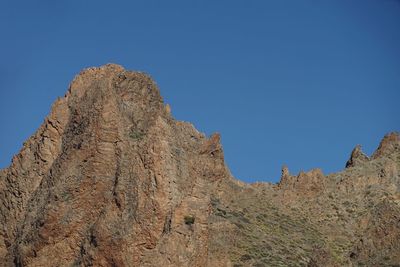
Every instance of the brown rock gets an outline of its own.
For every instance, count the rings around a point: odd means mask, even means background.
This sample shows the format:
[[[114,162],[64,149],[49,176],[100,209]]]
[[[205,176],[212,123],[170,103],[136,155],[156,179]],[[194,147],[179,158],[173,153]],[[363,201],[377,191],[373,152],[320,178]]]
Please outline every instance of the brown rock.
[[[376,159],[383,156],[392,154],[393,152],[398,151],[400,150],[400,133],[396,132],[392,132],[392,133],[387,134],[380,143],[380,144],[377,150],[373,153],[372,158]]]
[[[333,258],[332,254],[325,248],[321,247],[315,247],[312,253],[312,256],[309,263],[308,263],[307,267],[339,267],[339,266],[335,261]]]
[[[90,68],[83,71],[73,80],[66,95],[56,101],[49,116],[35,134],[27,140],[8,168],[0,171],[0,262],[5,266],[336,266],[349,266],[360,263],[379,265],[398,262],[400,253],[398,226],[400,198],[400,156],[398,134],[387,135],[370,161],[366,159],[358,147],[353,152],[348,166],[361,166],[325,176],[319,168],[291,176],[287,167],[283,167],[281,180],[278,185],[265,183],[247,184],[234,179],[226,167],[219,133],[207,138],[189,123],[176,121],[171,116],[169,106],[165,106],[154,82],[146,74],[128,71],[114,63],[97,68]]]
[[[369,160],[368,156],[367,156],[362,152],[361,147],[360,145],[357,145],[353,150],[349,159],[346,164],[346,168],[353,167],[360,165],[360,164],[368,161]]]
[[[379,265],[394,266],[400,262],[400,207],[386,200],[374,207],[368,219],[367,225],[363,235],[358,241],[350,255],[353,262],[358,265],[376,266]]]

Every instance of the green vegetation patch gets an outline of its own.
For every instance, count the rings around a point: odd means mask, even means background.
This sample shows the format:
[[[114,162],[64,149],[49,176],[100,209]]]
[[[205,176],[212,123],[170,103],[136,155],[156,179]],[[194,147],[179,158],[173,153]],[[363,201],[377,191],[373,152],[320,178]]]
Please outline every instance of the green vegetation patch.
[[[187,225],[193,225],[195,221],[195,217],[192,215],[186,215],[184,218],[184,223]]]
[[[133,139],[134,140],[142,140],[144,138],[145,134],[143,132],[135,130],[134,130],[130,132],[129,137]]]

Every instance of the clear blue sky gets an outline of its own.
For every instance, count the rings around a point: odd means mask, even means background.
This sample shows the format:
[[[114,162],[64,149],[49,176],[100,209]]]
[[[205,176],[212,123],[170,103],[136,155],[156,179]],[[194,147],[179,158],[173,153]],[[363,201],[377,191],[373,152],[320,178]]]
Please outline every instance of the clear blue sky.
[[[112,62],[120,64],[129,69],[147,72],[157,81],[165,101],[171,105],[174,116],[178,119],[192,122],[199,130],[209,134],[216,131],[221,133],[227,163],[235,177],[247,181],[275,181],[279,180],[281,164],[287,164],[292,173],[320,166],[327,173],[342,169],[353,147],[359,143],[368,154],[374,150],[385,133],[400,129],[400,0],[347,0],[325,1],[310,0],[216,1],[36,1],[1,0],[0,5],[0,167],[6,167],[28,137],[41,125],[54,100],[65,93],[72,78],[83,68]]]

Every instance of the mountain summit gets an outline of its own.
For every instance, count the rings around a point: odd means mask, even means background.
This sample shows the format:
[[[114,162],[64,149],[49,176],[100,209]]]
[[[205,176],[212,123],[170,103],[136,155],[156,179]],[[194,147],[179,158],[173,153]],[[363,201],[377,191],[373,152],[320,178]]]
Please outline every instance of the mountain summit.
[[[279,184],[262,183],[247,184],[234,179],[226,167],[219,133],[208,137],[198,131],[189,123],[176,121],[171,115],[170,107],[164,104],[157,87],[150,77],[143,73],[127,71],[119,65],[109,64],[101,67],[85,69],[74,78],[65,96],[55,102],[49,115],[34,135],[27,140],[8,168],[0,170],[0,262],[5,266],[285,266],[398,266],[400,262],[400,139],[398,133],[391,133],[384,138],[376,152],[370,157],[364,156],[359,146],[354,149],[344,171],[326,176],[318,169],[293,175],[284,166]]]

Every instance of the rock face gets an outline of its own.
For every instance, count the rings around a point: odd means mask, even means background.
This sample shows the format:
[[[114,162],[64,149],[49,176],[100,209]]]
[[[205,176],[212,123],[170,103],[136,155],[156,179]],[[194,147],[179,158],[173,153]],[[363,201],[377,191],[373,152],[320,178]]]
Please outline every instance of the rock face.
[[[354,167],[365,162],[369,160],[368,156],[367,156],[362,152],[361,147],[360,145],[357,145],[353,150],[349,159],[346,164],[346,168],[350,167]]]
[[[121,66],[109,64],[98,68],[90,68],[83,71],[73,80],[66,95],[56,101],[49,116],[38,130],[24,145],[9,167],[0,171],[0,262],[5,266],[337,266],[394,266],[400,263],[400,142],[398,133],[388,134],[370,160],[357,147],[353,152],[345,170],[339,173],[326,176],[318,169],[292,176],[287,168],[283,168],[281,182],[275,186],[267,183],[246,184],[234,179],[225,165],[219,133],[208,138],[194,128],[191,124],[174,120],[171,116],[171,108],[164,104],[155,83],[145,74],[123,70]]]

